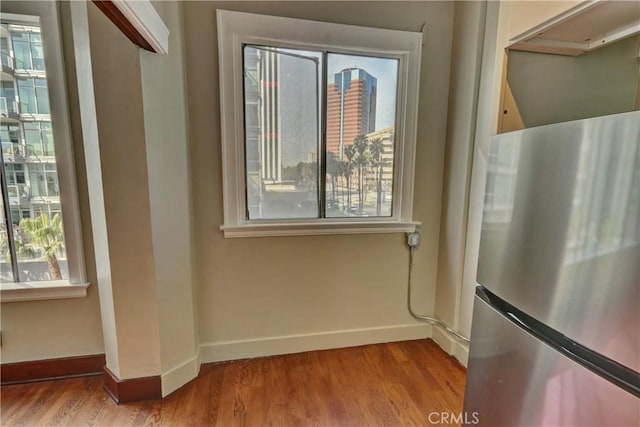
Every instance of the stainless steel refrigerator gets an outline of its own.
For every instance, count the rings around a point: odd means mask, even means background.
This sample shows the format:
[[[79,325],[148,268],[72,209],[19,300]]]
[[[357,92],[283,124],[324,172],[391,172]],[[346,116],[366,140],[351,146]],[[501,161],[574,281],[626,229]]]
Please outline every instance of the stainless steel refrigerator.
[[[487,177],[476,289],[464,410],[468,419],[489,426],[640,426],[640,111],[549,125],[500,135],[492,139],[487,162]]]

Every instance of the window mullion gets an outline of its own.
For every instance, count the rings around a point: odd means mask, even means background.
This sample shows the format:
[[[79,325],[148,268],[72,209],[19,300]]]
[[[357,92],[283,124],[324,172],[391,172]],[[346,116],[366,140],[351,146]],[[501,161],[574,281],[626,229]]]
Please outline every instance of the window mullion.
[[[319,124],[320,128],[319,137],[320,137],[318,153],[317,157],[318,161],[318,192],[319,214],[320,218],[326,218],[326,184],[327,178],[326,173],[326,151],[327,119],[327,55],[327,51],[323,51],[322,58],[322,69],[319,73],[319,67],[316,67],[316,78],[320,74],[321,83],[317,87],[320,92],[319,97],[320,101],[320,111]]]
[[[15,245],[9,200],[7,183],[6,179],[5,170],[4,154],[2,150],[0,150],[0,184],[3,200],[3,210],[4,210],[7,239],[8,248],[10,253],[11,263],[13,275],[13,282],[19,282],[19,271],[17,261],[17,257]]]

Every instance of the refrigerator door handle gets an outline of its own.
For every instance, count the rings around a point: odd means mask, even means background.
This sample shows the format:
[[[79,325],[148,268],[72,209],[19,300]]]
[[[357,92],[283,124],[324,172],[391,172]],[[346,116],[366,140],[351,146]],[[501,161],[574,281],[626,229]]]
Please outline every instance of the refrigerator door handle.
[[[640,398],[640,373],[639,373],[576,342],[518,309],[497,296],[482,286],[477,286],[476,295],[514,324],[558,351],[596,374]]]

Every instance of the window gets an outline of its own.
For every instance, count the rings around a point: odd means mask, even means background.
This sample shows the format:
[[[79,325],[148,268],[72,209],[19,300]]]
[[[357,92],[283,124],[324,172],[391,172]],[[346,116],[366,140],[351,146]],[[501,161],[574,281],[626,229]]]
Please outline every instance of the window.
[[[3,111],[0,126],[2,153],[0,164],[2,210],[0,214],[0,273],[3,300],[7,300],[4,292],[41,290],[49,286],[56,294],[46,294],[45,298],[84,295],[76,289],[68,293],[60,290],[64,284],[78,284],[82,290],[86,289],[86,278],[82,251],[70,136],[66,104],[60,41],[57,17],[57,5],[53,2],[22,2],[9,6],[16,10],[6,11],[3,4],[0,36],[2,51],[8,58],[3,58],[2,98],[13,103],[13,110]],[[12,293],[8,300],[35,299],[32,297],[18,298]],[[27,287],[21,287],[27,281]]]
[[[46,78],[18,78],[17,83],[18,93],[20,101],[20,113],[25,114],[50,114],[48,89],[47,87]]]
[[[1,101],[0,106],[1,112],[3,115],[8,117],[12,114],[17,114],[17,104],[15,100],[15,89],[13,81],[1,81],[0,91]]]
[[[26,145],[26,156],[55,156],[55,148],[52,133],[51,122],[23,122],[24,138]]]
[[[45,67],[42,41],[42,37],[40,33],[40,27],[23,27],[28,32],[14,31],[11,34],[11,39],[13,46],[15,61],[15,68],[18,69],[30,70],[45,71]]]
[[[218,20],[223,156],[224,224],[221,228],[227,237],[413,231],[417,224],[411,220],[415,141],[421,34],[389,30],[368,28],[218,10]]]

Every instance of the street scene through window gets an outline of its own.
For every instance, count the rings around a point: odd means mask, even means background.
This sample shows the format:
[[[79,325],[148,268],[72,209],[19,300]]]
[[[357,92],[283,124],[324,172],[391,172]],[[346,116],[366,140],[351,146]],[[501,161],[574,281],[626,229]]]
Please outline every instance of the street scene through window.
[[[247,216],[249,220],[263,219],[340,218],[357,217],[391,217],[394,186],[394,135],[396,111],[398,68],[398,59],[248,45],[243,48],[244,69],[245,159]]]
[[[52,128],[50,106],[42,36],[38,17],[21,16],[14,20],[3,20],[0,26],[1,79],[0,96],[0,126],[2,189],[0,196],[3,208],[0,217],[0,278],[2,282],[19,282],[69,279],[63,232],[61,202]]]

